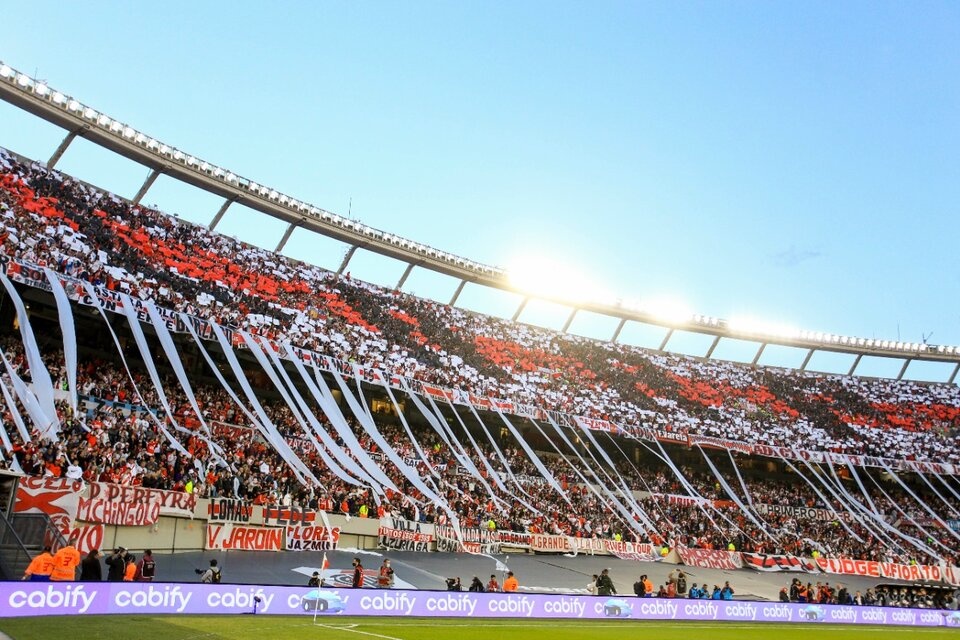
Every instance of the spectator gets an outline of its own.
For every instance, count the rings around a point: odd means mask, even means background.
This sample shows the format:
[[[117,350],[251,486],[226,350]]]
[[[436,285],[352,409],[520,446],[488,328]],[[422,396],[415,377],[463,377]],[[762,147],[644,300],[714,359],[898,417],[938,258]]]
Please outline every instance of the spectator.
[[[496,578],[496,574],[492,574],[488,582],[486,587],[486,591],[495,593],[500,591],[500,586]]]
[[[98,549],[94,548],[89,551],[81,562],[81,568],[80,581],[91,582],[99,582],[103,580],[102,571],[102,567],[100,561],[100,553]]]

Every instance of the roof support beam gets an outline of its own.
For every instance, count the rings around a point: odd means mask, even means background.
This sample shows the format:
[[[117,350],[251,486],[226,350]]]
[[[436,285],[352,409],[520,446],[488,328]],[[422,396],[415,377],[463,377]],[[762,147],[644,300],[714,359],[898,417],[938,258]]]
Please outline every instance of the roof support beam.
[[[350,249],[347,251],[341,264],[337,271],[337,275],[342,275],[348,264],[358,247],[357,245],[351,245]]]
[[[464,288],[468,280],[462,279],[447,305],[453,307],[458,299]]]
[[[53,170],[69,146],[79,133],[79,129],[76,130],[73,130],[68,133],[54,152],[47,163],[47,168]]]
[[[225,214],[230,205],[237,199],[235,198],[226,199],[221,207],[215,215],[208,227],[210,231],[213,231],[219,223]]]
[[[627,320],[626,318],[621,318],[619,323],[611,339],[611,343],[616,343],[622,330],[624,327]]]
[[[709,360],[714,352],[715,349],[721,340],[721,336],[717,335],[714,339],[711,345],[705,355],[703,359]]]
[[[847,376],[853,376],[855,371],[860,363],[862,358],[862,354],[858,354],[855,359],[848,372]]]
[[[408,278],[414,267],[414,263],[409,263],[407,267],[400,278],[395,288],[396,290],[400,290]]]
[[[902,367],[896,379],[898,380],[902,380],[909,366],[913,360],[913,358],[907,358],[904,362]]]
[[[574,307],[566,321],[561,330],[562,333],[567,333],[576,315],[579,310],[579,307]]]
[[[952,373],[948,381],[948,384],[953,384],[957,376],[960,371],[960,363],[957,363],[957,364],[954,368]]]
[[[800,371],[805,371],[815,351],[814,349],[809,349],[800,367]]]
[[[529,301],[529,297],[524,297],[513,316],[511,321],[516,322]]]
[[[133,205],[138,205],[159,176],[161,172],[159,169],[153,169],[147,177],[138,191],[132,200]]]
[[[669,341],[672,337],[674,332],[674,328],[670,328],[664,337],[658,348],[659,351],[665,351],[667,345]]]
[[[766,347],[767,343],[763,341],[758,349],[750,365],[756,366]]]
[[[274,250],[274,253],[279,253],[283,248],[291,236],[298,224],[294,222],[289,224],[278,244]]]

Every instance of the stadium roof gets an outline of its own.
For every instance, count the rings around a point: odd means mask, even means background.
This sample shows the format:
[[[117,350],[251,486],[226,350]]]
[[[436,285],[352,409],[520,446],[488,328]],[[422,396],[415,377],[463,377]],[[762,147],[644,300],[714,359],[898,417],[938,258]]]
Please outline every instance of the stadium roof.
[[[521,294],[523,298],[512,319],[518,320],[530,298],[566,305],[572,310],[562,329],[565,333],[580,310],[620,319],[610,341],[616,341],[628,320],[668,329],[658,348],[666,351],[675,331],[686,331],[714,337],[702,357],[710,359],[722,339],[744,340],[758,344],[751,364],[757,364],[767,345],[779,345],[807,350],[799,369],[805,370],[815,352],[822,351],[855,355],[848,374],[853,376],[863,356],[893,358],[903,362],[897,379],[903,378],[912,361],[955,363],[947,382],[953,383],[960,371],[960,346],[882,340],[820,332],[790,330],[755,324],[739,324],[720,318],[698,314],[678,316],[631,305],[621,300],[583,301],[519,290],[511,281],[507,270],[455,255],[336,214],[249,179],[166,144],[75,99],[7,65],[0,61],[0,98],[66,130],[67,134],[46,164],[53,169],[71,143],[79,136],[150,169],[148,175],[131,201],[138,205],[161,173],[225,199],[208,225],[213,230],[234,202],[287,223],[287,228],[274,251],[280,252],[295,229],[303,228],[345,243],[350,247],[337,271],[341,274],[358,248],[401,261],[407,266],[395,288],[401,288],[415,266],[424,268],[461,280],[449,304],[454,305],[467,282]]]

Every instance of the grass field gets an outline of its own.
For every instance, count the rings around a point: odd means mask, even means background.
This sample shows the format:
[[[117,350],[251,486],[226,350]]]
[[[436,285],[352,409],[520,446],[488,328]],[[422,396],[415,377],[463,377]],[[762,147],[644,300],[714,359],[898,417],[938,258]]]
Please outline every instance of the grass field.
[[[15,640],[47,640],[51,638],[68,638],[72,640],[218,640],[316,640],[378,638],[382,640],[432,640],[436,638],[463,640],[519,639],[528,640],[569,640],[585,638],[592,640],[623,640],[626,634],[641,634],[659,640],[687,640],[691,638],[710,640],[747,640],[773,638],[780,640],[852,640],[871,636],[876,640],[960,638],[960,629],[880,626],[799,625],[639,621],[511,620],[490,620],[391,618],[319,618],[316,624],[307,616],[121,616],[47,617],[0,619],[0,630]]]

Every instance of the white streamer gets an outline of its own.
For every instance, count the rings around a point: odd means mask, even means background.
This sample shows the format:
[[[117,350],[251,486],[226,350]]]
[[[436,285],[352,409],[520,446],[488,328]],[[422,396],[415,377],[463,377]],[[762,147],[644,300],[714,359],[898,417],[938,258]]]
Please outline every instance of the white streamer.
[[[43,438],[57,441],[60,424],[58,415],[55,407],[53,387],[47,366],[43,361],[28,315],[18,292],[2,270],[0,270],[0,281],[6,289],[15,307],[19,323],[24,350],[33,384],[33,389],[40,409],[47,420],[37,423]]]
[[[50,284],[57,306],[60,326],[63,337],[64,355],[68,388],[68,400],[75,416],[78,412],[77,361],[77,344],[75,327],[71,303],[57,275],[48,267],[44,267],[44,272]]]

